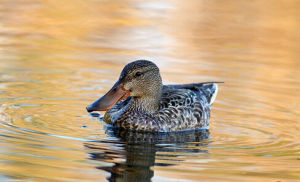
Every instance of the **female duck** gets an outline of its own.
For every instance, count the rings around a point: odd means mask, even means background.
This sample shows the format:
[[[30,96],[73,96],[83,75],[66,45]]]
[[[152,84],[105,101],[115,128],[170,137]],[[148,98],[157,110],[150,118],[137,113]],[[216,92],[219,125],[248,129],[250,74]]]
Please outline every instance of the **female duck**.
[[[118,127],[131,130],[138,130],[156,132],[172,131],[189,129],[208,128],[211,109],[212,104],[217,94],[217,84],[211,82],[175,85],[163,85],[158,66],[151,62],[146,60],[139,60],[130,63],[125,66],[118,80],[110,90],[102,97],[87,107],[87,112],[98,111],[106,111],[104,118],[104,122],[112,125]]]

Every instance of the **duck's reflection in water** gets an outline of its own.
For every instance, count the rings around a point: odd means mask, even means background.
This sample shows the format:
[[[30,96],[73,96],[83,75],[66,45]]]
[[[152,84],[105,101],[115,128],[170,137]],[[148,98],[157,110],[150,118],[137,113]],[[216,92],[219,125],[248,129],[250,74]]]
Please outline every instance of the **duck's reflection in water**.
[[[163,166],[174,165],[171,161],[179,161],[180,154],[187,153],[207,153],[207,150],[201,150],[202,146],[209,144],[203,140],[209,139],[209,130],[197,130],[180,132],[160,133],[162,134],[154,133],[131,132],[122,130],[108,129],[107,131],[108,135],[119,138],[119,142],[98,141],[101,143],[92,142],[94,143],[86,143],[85,145],[90,151],[90,159],[100,161],[114,163],[114,166],[99,166],[98,169],[111,173],[110,177],[107,177],[108,181],[124,181],[133,182],[150,181],[154,174],[152,166]],[[112,144],[111,149],[100,144],[107,143]],[[156,162],[156,158],[159,159],[160,162]],[[175,152],[177,153],[170,153]]]

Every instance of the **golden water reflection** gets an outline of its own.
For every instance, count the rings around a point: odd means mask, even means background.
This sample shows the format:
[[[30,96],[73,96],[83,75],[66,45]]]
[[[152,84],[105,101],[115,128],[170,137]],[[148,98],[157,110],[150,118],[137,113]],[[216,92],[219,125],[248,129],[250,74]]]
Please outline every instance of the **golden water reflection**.
[[[120,173],[106,170],[130,170],[124,166],[129,159],[131,148],[125,144],[116,142],[119,138],[106,134],[102,123],[88,115],[84,109],[86,105],[100,96],[113,84],[124,64],[136,59],[150,59],[159,65],[165,83],[178,83],[208,81],[226,81],[221,86],[213,111],[210,134],[210,139],[204,141],[207,145],[194,145],[196,141],[182,145],[165,146],[152,145],[142,149],[156,152],[145,171],[155,181],[181,180],[228,181],[295,181],[299,180],[300,128],[299,116],[300,112],[300,62],[299,5],[298,1],[225,1],[179,1],[175,0],[159,1],[93,1],[72,0],[58,1],[24,0],[0,0],[0,103],[10,105],[4,112],[11,117],[1,120],[0,180],[18,179],[42,181],[65,180],[78,180],[95,181],[112,180],[110,175]],[[100,153],[105,159],[92,160],[91,154]],[[102,141],[96,145],[98,149],[88,148],[93,140]],[[208,152],[194,152],[188,149],[203,150]]]

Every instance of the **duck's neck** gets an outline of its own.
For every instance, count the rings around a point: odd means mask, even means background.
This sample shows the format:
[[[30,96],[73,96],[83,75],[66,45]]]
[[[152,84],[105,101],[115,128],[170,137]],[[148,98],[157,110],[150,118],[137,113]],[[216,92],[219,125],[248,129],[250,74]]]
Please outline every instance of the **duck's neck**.
[[[161,97],[161,90],[160,90],[154,95],[147,96],[141,97],[133,97],[132,102],[130,108],[131,110],[144,112],[149,113],[153,113],[159,110],[159,106]]]

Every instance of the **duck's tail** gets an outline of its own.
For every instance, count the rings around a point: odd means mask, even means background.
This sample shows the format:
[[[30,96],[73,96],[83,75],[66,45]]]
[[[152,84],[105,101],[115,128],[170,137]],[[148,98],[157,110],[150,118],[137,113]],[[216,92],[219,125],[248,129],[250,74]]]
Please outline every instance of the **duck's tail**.
[[[215,100],[216,97],[218,92],[218,85],[215,83],[209,83],[207,84],[202,85],[204,86],[199,87],[199,89],[206,98],[208,103],[210,104],[208,105],[212,105]]]

